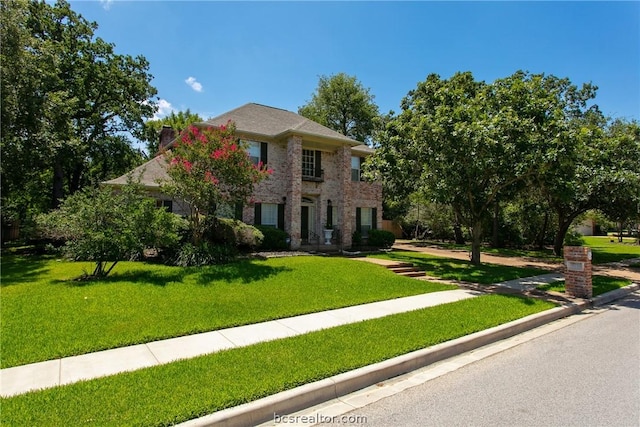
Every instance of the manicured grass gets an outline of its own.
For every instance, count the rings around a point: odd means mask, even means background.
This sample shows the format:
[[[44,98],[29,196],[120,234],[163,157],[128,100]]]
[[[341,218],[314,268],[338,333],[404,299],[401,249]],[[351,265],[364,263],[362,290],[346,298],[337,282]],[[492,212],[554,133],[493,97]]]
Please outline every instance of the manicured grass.
[[[632,283],[630,280],[610,277],[606,276],[593,276],[592,279],[593,295],[595,296],[630,285]],[[550,284],[539,286],[538,289],[545,291],[565,292],[565,281],[559,281]]]
[[[583,236],[584,246],[589,246],[592,250],[593,258],[592,262],[595,264],[600,264],[619,261],[627,259],[640,258],[640,245],[635,244],[636,239],[630,238],[625,238],[622,243],[618,243],[618,238],[613,236]]]
[[[0,400],[3,422],[7,425],[28,425],[51,426],[72,424],[111,425],[170,425],[253,400],[301,385],[488,328],[551,308],[553,304],[538,300],[496,295],[488,295],[421,310],[343,326],[295,337],[222,352],[166,365],[89,381]]]
[[[421,253],[406,251],[396,251],[383,254],[370,256],[374,257],[393,260],[401,262],[410,262],[424,270],[428,276],[461,281],[483,284],[491,284],[513,279],[538,275],[546,273],[548,271],[531,268],[521,268],[497,265],[495,264],[482,264],[478,266],[473,265],[467,261],[457,260]]]
[[[74,263],[43,257],[10,255],[2,257],[2,315],[0,319],[1,364],[3,368],[40,361],[128,345],[329,309],[454,288],[446,285],[428,283],[398,276],[381,267],[347,259],[305,256],[259,260],[246,260],[226,265],[201,268],[182,268],[144,263],[119,263],[111,276],[103,280],[80,282],[72,280],[91,268],[91,263]]]

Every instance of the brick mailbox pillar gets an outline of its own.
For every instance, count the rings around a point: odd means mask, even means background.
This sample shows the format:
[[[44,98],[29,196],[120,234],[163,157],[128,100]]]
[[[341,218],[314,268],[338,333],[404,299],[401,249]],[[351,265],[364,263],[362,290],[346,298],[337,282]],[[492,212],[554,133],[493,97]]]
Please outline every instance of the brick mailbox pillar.
[[[592,298],[592,263],[591,261],[592,255],[590,247],[574,246],[564,246],[565,275],[565,289],[567,294],[580,298]]]

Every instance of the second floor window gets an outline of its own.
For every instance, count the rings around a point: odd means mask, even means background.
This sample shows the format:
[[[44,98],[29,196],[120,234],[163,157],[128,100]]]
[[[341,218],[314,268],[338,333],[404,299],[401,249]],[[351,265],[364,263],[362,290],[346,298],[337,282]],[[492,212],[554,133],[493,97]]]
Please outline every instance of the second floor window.
[[[362,177],[361,165],[362,163],[362,158],[356,156],[352,156],[351,159],[351,181],[361,181]]]
[[[315,169],[316,171],[315,162],[315,150],[302,150],[302,177],[315,177]]]
[[[321,163],[322,159],[322,155],[321,151],[316,150],[312,150],[302,149],[302,178],[306,180],[321,182],[323,179],[323,172]]]
[[[261,161],[265,166],[267,163],[267,144],[262,142],[251,141],[247,141],[248,149],[248,154],[253,164],[258,165]]]

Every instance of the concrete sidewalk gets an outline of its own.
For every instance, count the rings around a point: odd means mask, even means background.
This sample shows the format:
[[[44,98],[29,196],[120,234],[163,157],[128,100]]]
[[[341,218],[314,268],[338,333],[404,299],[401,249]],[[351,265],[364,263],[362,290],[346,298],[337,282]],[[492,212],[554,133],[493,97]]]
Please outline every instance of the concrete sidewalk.
[[[0,395],[6,397],[37,390],[159,365],[212,353],[227,349],[251,345],[256,343],[299,335],[318,330],[424,308],[474,297],[482,293],[463,289],[429,293],[292,317],[243,326],[158,341],[25,365],[0,370]]]

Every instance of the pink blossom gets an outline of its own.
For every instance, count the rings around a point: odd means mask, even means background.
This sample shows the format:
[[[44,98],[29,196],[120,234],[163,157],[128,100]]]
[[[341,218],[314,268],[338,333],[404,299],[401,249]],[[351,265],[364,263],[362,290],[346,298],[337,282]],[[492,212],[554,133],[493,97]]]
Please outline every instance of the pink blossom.
[[[216,160],[218,160],[224,156],[224,151],[221,149],[217,149],[212,153],[211,157]]]
[[[187,172],[191,172],[191,171],[193,164],[189,161],[185,159],[183,159],[182,162],[182,164]]]
[[[216,185],[220,182],[219,181],[210,171],[206,171],[205,174],[205,179],[215,185]]]

